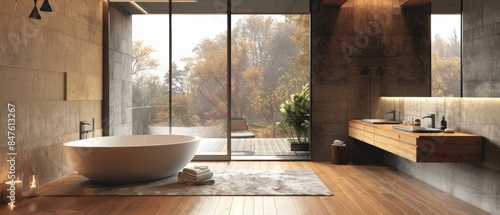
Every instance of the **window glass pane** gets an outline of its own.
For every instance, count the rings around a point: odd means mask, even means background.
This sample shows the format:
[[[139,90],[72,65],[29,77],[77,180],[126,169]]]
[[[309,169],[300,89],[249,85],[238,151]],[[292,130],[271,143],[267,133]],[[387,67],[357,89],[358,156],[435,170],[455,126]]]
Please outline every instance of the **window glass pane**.
[[[431,65],[432,81],[432,97],[457,97],[461,96],[461,15],[432,15],[431,31],[432,37],[432,43],[431,47],[432,53]]]
[[[290,150],[290,145],[284,134],[275,126],[282,118],[279,107],[294,94],[299,92],[309,81],[309,19],[307,1],[294,1],[294,7],[282,7],[279,3],[270,1],[252,2],[242,1],[232,5],[238,15],[231,15],[231,50],[228,46],[228,19],[225,0],[219,1],[199,1],[172,2],[172,16],[170,21],[168,1],[142,1],[137,4],[144,10],[139,10],[128,2],[117,2],[116,5],[132,13],[132,36],[133,44],[112,44],[116,46],[128,46],[134,59],[132,63],[133,71],[132,79],[133,87],[132,116],[122,116],[132,120],[133,134],[184,134],[200,136],[202,140],[197,154],[199,159],[226,156],[230,147],[233,155],[297,155]],[[228,146],[228,118],[244,118],[247,131],[256,136],[250,139],[233,138]],[[231,57],[231,71],[228,71],[228,53]],[[172,44],[170,48],[169,41],[170,32]],[[231,105],[229,103],[228,92],[231,97]],[[262,145],[254,144],[257,139]],[[113,60],[121,61],[118,56]],[[230,114],[227,110],[231,106]]]
[[[232,58],[231,62],[232,88],[231,118],[243,118],[247,123],[249,132],[254,134],[256,138],[241,138],[236,134],[232,140],[232,150],[233,156],[245,156],[249,155],[258,156],[297,156],[286,137],[293,137],[285,134],[275,125],[284,119],[280,112],[280,106],[294,94],[300,92],[303,86],[309,83],[309,15],[275,15],[256,14],[252,15],[232,15]],[[303,150],[298,153],[306,155]],[[307,139],[307,133],[302,137]]]
[[[133,74],[132,78],[133,84],[132,100],[133,134],[168,134],[168,114],[169,110],[168,97],[168,80],[165,78],[169,68],[169,52],[168,15],[132,15],[133,28],[132,35],[133,40],[132,49],[132,54],[133,58],[132,65]]]
[[[223,14],[198,15],[188,14],[177,14],[174,10],[173,21],[173,45],[172,49],[173,55],[172,88],[172,121],[174,134],[188,134],[200,136],[202,140],[197,155],[227,155],[227,82],[227,16]]]

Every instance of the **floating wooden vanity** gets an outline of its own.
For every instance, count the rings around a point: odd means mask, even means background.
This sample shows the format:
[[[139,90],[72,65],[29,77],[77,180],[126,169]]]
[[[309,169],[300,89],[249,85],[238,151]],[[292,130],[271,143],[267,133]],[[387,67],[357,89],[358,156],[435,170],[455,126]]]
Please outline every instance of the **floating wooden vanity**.
[[[371,124],[362,122],[359,120],[349,120],[349,136],[356,139],[412,161],[417,162],[481,162],[483,157],[482,146],[482,137],[480,136],[459,132],[451,133],[416,133],[397,130],[392,128],[392,124]]]

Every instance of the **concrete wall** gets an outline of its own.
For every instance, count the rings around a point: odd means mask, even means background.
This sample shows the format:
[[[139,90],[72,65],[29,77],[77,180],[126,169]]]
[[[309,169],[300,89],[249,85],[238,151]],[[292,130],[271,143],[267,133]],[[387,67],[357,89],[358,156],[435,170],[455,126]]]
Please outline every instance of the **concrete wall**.
[[[130,135],[132,134],[132,58],[131,54],[132,48],[132,16],[129,14],[113,7],[110,7],[110,11],[109,52],[109,110],[104,110],[109,112],[109,119],[103,119],[105,120],[109,120],[109,136]]]
[[[410,120],[414,118],[421,118],[430,113],[436,113],[439,119],[436,123],[439,127],[442,115],[446,116],[449,128],[464,132],[475,134],[483,136],[484,148],[484,161],[478,164],[456,163],[433,163],[425,164],[412,162],[387,152],[384,161],[391,166],[407,173],[433,186],[457,197],[493,214],[500,214],[500,117],[498,110],[500,99],[494,98],[383,98],[381,101],[383,112],[395,109],[402,120]],[[425,118],[422,122],[424,126],[430,126],[430,120]]]
[[[500,64],[498,60],[500,57],[499,46],[500,48],[500,1],[482,0],[463,0],[463,57],[462,61],[463,69],[463,95],[466,97],[500,97]]]
[[[438,117],[438,123],[443,115],[447,117],[448,127],[458,130],[483,136],[484,144],[484,161],[479,164],[451,164],[447,163],[433,164],[419,164],[411,162],[397,156],[387,153],[385,157],[386,163],[442,190],[468,202],[488,212],[495,214],[500,214],[500,116],[497,111],[500,106],[500,99],[494,98],[383,98],[381,104],[382,111],[397,109],[401,119],[421,118],[429,113],[436,113]],[[483,0],[463,0],[463,23],[464,28],[463,39],[463,58],[462,62],[463,82],[463,92],[465,97],[499,97],[500,77],[498,59],[499,55],[498,50],[500,46],[500,37],[498,33],[498,26],[500,22],[500,2]],[[424,125],[428,125],[428,120],[423,120]]]
[[[74,171],[68,165],[64,157],[62,143],[79,139],[79,121],[89,121],[95,117],[96,136],[101,135],[102,65],[102,4],[100,0],[71,1],[59,0],[51,0],[53,13],[41,12],[42,20],[27,19],[33,7],[33,1],[3,1],[0,10],[0,137],[0,161],[0,183],[6,181],[8,169],[7,161],[7,103],[16,105],[15,117],[16,127],[16,173],[29,174],[33,172],[39,173],[41,185]],[[43,1],[38,1],[38,9]]]
[[[319,5],[319,1],[313,1],[311,19],[311,65],[312,122],[311,127],[312,159],[318,161],[330,159],[330,146],[334,139],[347,140],[347,120],[354,118],[369,118],[381,112],[378,106],[380,96],[430,96],[430,6],[400,9],[403,1],[395,0],[349,0],[341,7]]]

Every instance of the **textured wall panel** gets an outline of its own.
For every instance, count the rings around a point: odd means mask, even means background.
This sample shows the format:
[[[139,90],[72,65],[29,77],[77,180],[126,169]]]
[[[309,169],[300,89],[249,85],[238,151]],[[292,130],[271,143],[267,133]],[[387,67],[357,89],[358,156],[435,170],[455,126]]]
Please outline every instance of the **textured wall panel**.
[[[0,122],[7,122],[7,102],[16,105],[16,144],[18,151],[16,170],[25,174],[39,173],[41,185],[75,171],[67,165],[62,149],[62,143],[79,139],[78,131],[79,121],[89,121],[96,118],[96,136],[101,135],[101,130],[102,68],[102,30],[101,0],[64,1],[58,0],[51,0],[52,13],[41,12],[42,20],[29,19],[28,16],[33,7],[33,1],[3,1],[0,11]],[[6,178],[7,162],[0,162],[0,178]],[[0,123],[0,139],[6,140],[6,123]],[[7,144],[1,143],[0,152],[7,152]],[[65,101],[65,95],[80,101]],[[5,160],[5,154],[1,153],[0,159]],[[38,9],[44,1],[38,1]]]
[[[118,10],[110,6],[110,17],[109,66],[110,64],[109,73],[110,78],[109,83],[109,113],[109,118],[103,120],[107,120],[109,124],[109,135],[132,135],[132,58],[131,54],[132,46],[132,18],[130,14],[124,14]]]
[[[355,118],[370,118],[381,111],[378,107],[378,100],[380,96],[430,96],[430,6],[417,7],[400,9],[401,1],[397,0],[348,0],[341,7],[320,5],[318,1],[313,1],[313,10],[311,16],[311,44],[312,119],[311,129],[312,151],[312,159],[317,160],[330,160],[330,145],[336,138],[347,142],[347,120]]]
[[[500,57],[500,53],[499,49],[500,45],[500,1],[478,0],[464,0],[463,19],[463,58],[462,62],[463,84],[463,97],[500,97],[500,64],[498,60]]]
[[[102,77],[100,76],[91,75],[79,73],[66,73],[66,100],[70,101],[73,100],[102,100]]]

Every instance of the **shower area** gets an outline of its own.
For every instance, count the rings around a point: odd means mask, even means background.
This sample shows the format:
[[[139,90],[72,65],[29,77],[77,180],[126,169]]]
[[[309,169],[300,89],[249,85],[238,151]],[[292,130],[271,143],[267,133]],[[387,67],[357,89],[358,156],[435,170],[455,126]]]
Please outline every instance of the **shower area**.
[[[309,160],[308,148],[292,152],[290,143],[275,125],[281,120],[280,105],[309,82],[309,0],[296,1],[284,0],[270,2],[261,0],[245,1],[214,1],[210,0],[186,1],[152,1],[142,0],[134,1],[110,0],[109,8],[104,10],[105,23],[104,30],[104,79],[110,82],[104,84],[105,98],[103,104],[103,119],[104,135],[179,134],[195,135],[203,138],[194,160]],[[241,131],[251,134],[240,136]]]

